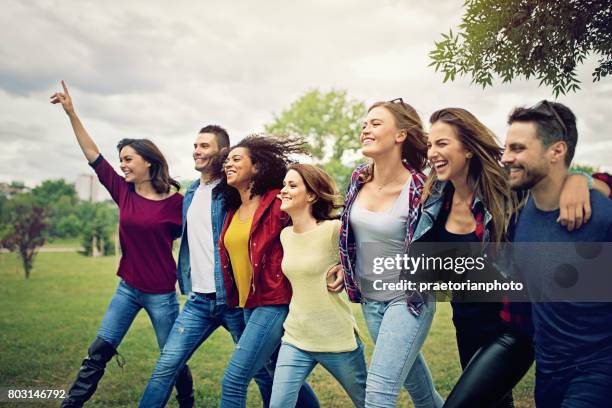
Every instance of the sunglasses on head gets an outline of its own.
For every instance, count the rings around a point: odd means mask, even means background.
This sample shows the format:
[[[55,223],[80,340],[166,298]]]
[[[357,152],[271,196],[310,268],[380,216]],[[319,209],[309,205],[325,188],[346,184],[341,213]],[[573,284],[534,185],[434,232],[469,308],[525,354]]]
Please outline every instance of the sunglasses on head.
[[[568,133],[566,126],[564,122],[553,106],[550,102],[546,100],[542,100],[531,109],[545,113],[549,116],[556,120],[564,132],[564,139]]]

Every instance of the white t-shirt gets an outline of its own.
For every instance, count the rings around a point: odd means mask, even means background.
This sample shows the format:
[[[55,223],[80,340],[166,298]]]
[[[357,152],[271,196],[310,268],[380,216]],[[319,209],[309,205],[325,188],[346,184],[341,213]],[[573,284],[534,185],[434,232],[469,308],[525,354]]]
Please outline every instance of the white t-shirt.
[[[201,184],[195,192],[191,203],[187,211],[187,235],[189,248],[192,284],[192,291],[200,293],[216,293],[214,273],[214,258],[215,244],[213,240],[212,221],[211,217],[212,191],[218,181],[206,184]]]

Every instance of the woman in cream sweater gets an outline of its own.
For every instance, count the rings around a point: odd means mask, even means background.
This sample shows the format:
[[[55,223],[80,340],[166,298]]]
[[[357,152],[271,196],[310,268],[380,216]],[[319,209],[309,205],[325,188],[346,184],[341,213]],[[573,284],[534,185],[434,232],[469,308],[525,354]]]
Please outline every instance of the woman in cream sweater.
[[[284,254],[281,268],[291,284],[293,293],[289,307],[289,313],[284,323],[284,333],[275,372],[270,408],[295,407],[300,387],[318,362],[337,379],[357,408],[365,405],[365,385],[367,372],[364,355],[364,347],[358,336],[357,326],[348,303],[338,294],[327,291],[326,273],[332,266],[339,263],[338,241],[340,222],[335,216],[337,193],[334,182],[325,172],[314,166],[305,164],[292,164],[284,178],[284,186],[280,193],[282,203],[280,208],[291,217],[292,225],[280,232]]]

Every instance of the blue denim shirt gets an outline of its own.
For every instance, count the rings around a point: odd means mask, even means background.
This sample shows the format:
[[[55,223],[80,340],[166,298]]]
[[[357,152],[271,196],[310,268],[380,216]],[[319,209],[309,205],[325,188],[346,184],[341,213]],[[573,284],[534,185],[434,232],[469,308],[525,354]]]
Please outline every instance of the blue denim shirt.
[[[431,192],[425,203],[421,205],[417,224],[412,238],[412,242],[418,241],[422,237],[433,227],[445,203],[447,188],[451,186],[450,182],[446,181],[442,182],[438,181],[432,188]],[[485,207],[479,196],[475,195],[472,202],[471,210],[477,223],[476,234],[482,243],[488,243],[490,239],[490,233],[487,227],[492,218],[491,214]]]
[[[217,244],[223,227],[227,211],[217,186],[213,190],[212,194],[211,217],[212,221],[213,241],[215,249],[214,254],[214,275],[216,291],[216,302],[218,305],[225,304],[227,299]],[[177,275],[180,289],[182,294],[189,294],[192,290],[191,272],[187,229],[187,211],[192,201],[195,192],[201,183],[199,179],[192,183],[186,192],[183,200],[182,217],[182,238],[180,244]]]

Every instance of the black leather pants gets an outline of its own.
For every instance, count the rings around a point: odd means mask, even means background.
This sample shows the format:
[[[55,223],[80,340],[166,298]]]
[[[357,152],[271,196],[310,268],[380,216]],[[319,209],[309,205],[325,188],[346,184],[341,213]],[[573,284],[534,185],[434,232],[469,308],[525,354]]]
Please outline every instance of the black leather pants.
[[[494,338],[476,352],[465,368],[460,378],[444,404],[444,408],[473,407],[489,407],[512,406],[511,392],[513,388],[528,371],[533,362],[533,352],[532,339],[528,336],[513,330],[506,330],[501,332]]]

